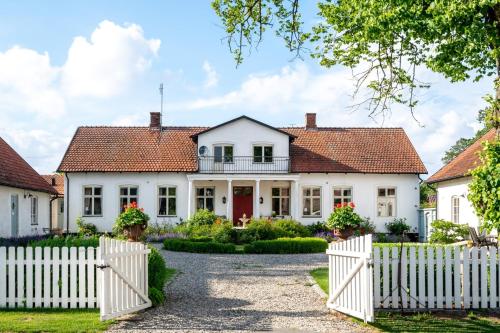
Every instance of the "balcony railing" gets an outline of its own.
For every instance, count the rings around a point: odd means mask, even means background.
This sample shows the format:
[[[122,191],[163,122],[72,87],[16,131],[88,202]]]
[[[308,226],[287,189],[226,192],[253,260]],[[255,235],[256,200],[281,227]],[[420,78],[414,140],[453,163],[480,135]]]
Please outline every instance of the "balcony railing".
[[[198,157],[198,165],[199,173],[227,174],[249,174],[253,173],[262,174],[287,173],[290,171],[289,157],[265,157],[243,156],[228,156],[220,157],[208,156]]]

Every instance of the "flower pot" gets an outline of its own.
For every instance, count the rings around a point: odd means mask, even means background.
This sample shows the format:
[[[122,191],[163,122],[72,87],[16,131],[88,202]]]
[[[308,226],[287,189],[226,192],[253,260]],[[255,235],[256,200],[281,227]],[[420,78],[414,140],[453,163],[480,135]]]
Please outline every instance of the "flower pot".
[[[334,235],[339,238],[345,240],[346,240],[354,234],[354,229],[350,227],[349,228],[343,229],[342,230],[336,229],[334,231]]]
[[[142,224],[138,224],[131,226],[125,228],[124,231],[125,236],[127,236],[129,242],[137,242],[143,233],[147,226],[147,225],[148,224],[144,223]]]

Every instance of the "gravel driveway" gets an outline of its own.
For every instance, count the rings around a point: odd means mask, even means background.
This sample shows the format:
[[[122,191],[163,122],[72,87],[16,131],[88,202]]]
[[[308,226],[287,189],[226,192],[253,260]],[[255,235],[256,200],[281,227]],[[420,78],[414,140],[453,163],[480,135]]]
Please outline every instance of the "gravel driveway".
[[[137,315],[129,320],[119,322],[112,330],[161,330],[175,332],[201,332],[220,331],[237,332],[260,331],[295,332],[344,332],[361,331],[362,327],[336,314],[329,313],[325,306],[325,302],[313,288],[308,280],[308,271],[317,267],[326,265],[327,257],[323,254],[287,255],[230,255],[194,254],[162,251],[168,265],[177,269],[179,274],[166,290],[168,299],[164,306],[154,308]]]

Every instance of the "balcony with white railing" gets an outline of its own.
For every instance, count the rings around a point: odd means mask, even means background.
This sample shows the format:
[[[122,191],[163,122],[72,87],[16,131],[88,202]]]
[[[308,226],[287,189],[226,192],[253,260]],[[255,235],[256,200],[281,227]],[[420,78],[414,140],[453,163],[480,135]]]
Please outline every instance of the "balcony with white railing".
[[[282,174],[290,172],[290,157],[282,157],[268,156],[264,157],[258,156],[200,156],[198,159],[198,167],[199,173],[210,174]]]

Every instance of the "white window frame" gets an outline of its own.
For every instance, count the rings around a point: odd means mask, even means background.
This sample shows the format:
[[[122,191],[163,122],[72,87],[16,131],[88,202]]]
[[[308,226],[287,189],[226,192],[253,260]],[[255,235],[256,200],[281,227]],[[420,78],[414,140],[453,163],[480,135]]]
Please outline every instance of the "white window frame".
[[[376,190],[376,216],[382,218],[392,218],[397,217],[397,198],[398,190],[396,186],[378,186]],[[392,201],[393,203],[393,208],[392,215],[387,214],[387,204]],[[379,203],[384,203],[386,208],[385,207],[386,212],[379,215]],[[384,191],[385,189],[385,195],[383,196],[379,196],[379,191],[383,189]],[[388,195],[388,190],[390,189],[394,189],[394,195]]]
[[[282,186],[272,186],[271,189],[271,210],[273,207],[273,199],[279,199],[279,212],[277,212],[273,210],[273,212],[275,212],[277,216],[289,216],[290,214],[291,203],[290,200],[290,187]],[[283,199],[288,199],[288,214],[282,214],[282,203]],[[277,196],[273,195],[273,190],[275,189],[279,189],[279,195]],[[282,192],[283,189],[288,189],[288,195],[283,195]]]
[[[335,185],[337,186],[333,186],[332,195],[332,202],[335,209],[335,199],[340,199],[342,203],[346,202],[347,203],[354,202],[353,187],[354,186],[344,185]],[[344,190],[348,190],[352,191],[350,196],[345,196],[344,194]],[[336,189],[341,191],[341,195],[336,197],[335,193]],[[350,198],[349,202],[344,200],[348,198]]]
[[[176,217],[177,215],[177,195],[178,191],[177,190],[177,186],[173,185],[159,185],[157,189],[157,216],[160,217]],[[168,203],[171,198],[175,198],[175,213],[173,214],[168,214],[169,212]],[[161,202],[160,204],[161,199],[166,199],[166,214],[160,214],[160,212]],[[162,188],[166,188],[166,194],[161,196],[160,192],[161,187]],[[175,195],[171,195],[170,196],[169,191],[171,188],[175,189]]]
[[[83,197],[82,204],[82,216],[85,217],[95,217],[102,216],[103,210],[103,186],[99,185],[83,185],[82,188]],[[85,214],[85,200],[86,198],[90,198],[92,205],[92,210],[91,214]],[[95,214],[95,198],[100,198],[101,200],[101,213],[99,214]],[[87,188],[91,188],[92,190],[92,194],[88,195],[85,194],[85,189]],[[101,190],[101,194],[99,195],[95,195],[95,188],[100,188]]]
[[[196,210],[202,209],[206,209],[206,199],[208,198],[212,198],[213,200],[213,211],[215,211],[216,202],[215,199],[215,187],[213,186],[199,186],[195,188],[195,204]],[[199,198],[203,198],[203,208],[199,208],[198,205],[198,200]],[[206,189],[212,189],[212,194],[211,196],[207,196],[206,193]],[[204,191],[202,196],[198,195],[198,189],[202,189],[203,187]]]
[[[214,162],[217,163],[234,163],[234,145],[232,144],[220,143],[222,144],[214,144],[213,147],[213,154]],[[226,162],[226,158],[225,149],[227,147],[231,147],[232,151],[232,153],[231,160],[227,160]],[[216,147],[221,147],[222,152],[220,161],[216,160],[216,158],[215,151]]]
[[[38,220],[39,204],[38,197],[36,196],[31,196],[30,199],[30,217],[31,225],[38,225]]]
[[[270,144],[253,144],[252,147],[252,159],[253,163],[259,163],[257,164],[266,163],[273,163],[274,161],[274,145]],[[265,149],[266,147],[270,147],[272,151],[271,158],[270,156],[271,160],[270,161],[266,161],[265,153]],[[255,155],[254,149],[257,147],[261,147],[262,151],[260,156]],[[256,157],[260,157],[261,159],[261,161],[260,162],[255,160]]]
[[[451,221],[454,223],[459,224],[460,220],[460,197],[458,196],[452,196],[451,199]]]
[[[140,194],[138,185],[134,185],[130,184],[131,185],[120,185],[118,190],[119,198],[119,212],[123,212],[122,198],[126,198],[127,200],[127,205],[131,204],[132,202],[136,202],[137,205],[139,205],[139,194]],[[137,190],[137,194],[135,195],[130,195],[130,189],[132,188],[136,188]],[[122,195],[121,193],[121,189],[123,188],[127,188],[127,195]],[[136,198],[136,200],[132,201],[131,200],[132,196]]]
[[[302,202],[301,206],[302,210],[302,217],[305,218],[321,218],[322,216],[323,209],[322,204],[322,196],[323,198],[322,191],[322,186],[318,185],[306,185],[301,187],[301,194]],[[315,198],[319,198],[320,206],[320,214],[318,215],[312,215],[311,213],[313,205],[313,201]],[[305,199],[307,198],[311,198],[309,210],[310,214],[306,215],[304,213]],[[317,189],[315,188],[319,188],[320,192],[320,196],[314,196],[312,193],[313,193],[313,189]],[[307,196],[304,194],[304,190],[309,189],[311,190],[311,195]]]

